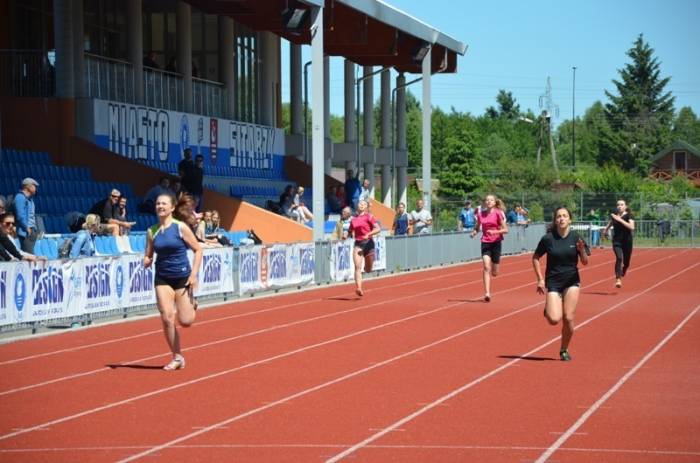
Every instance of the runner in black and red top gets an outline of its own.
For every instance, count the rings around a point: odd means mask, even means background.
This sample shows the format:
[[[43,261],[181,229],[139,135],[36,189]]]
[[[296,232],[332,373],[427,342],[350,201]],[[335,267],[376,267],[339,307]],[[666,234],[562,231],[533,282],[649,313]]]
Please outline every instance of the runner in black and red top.
[[[372,236],[380,234],[381,229],[376,219],[367,211],[368,207],[368,203],[363,200],[359,200],[357,207],[357,211],[358,215],[352,218],[349,229],[349,236],[354,237],[353,261],[355,268],[354,276],[356,285],[356,294],[363,297],[362,282],[362,276],[363,266],[365,272],[370,272],[373,266],[375,246]]]
[[[580,286],[580,280],[577,265],[579,260],[586,266],[588,262],[588,252],[585,244],[578,234],[570,229],[572,217],[567,207],[559,207],[555,212],[552,230],[541,238],[533,256],[533,266],[537,279],[537,293],[546,294],[544,314],[550,324],[557,325],[563,318],[560,354],[560,360],[565,361],[571,360],[568,349],[574,330],[574,316],[579,296]],[[547,253],[547,264],[545,278],[542,277],[539,259]]]
[[[630,264],[633,247],[633,232],[635,228],[633,217],[625,201],[620,199],[616,204],[617,212],[610,215],[611,219],[603,231],[603,238],[607,237],[607,233],[612,226],[613,230],[612,246],[616,259],[615,266],[616,288],[622,288],[622,278],[625,276]]]

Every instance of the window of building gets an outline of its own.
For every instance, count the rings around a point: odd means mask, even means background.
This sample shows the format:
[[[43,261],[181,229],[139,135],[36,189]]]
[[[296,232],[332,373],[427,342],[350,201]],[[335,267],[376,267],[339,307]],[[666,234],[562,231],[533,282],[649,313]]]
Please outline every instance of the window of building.
[[[249,122],[259,122],[259,103],[258,94],[259,82],[258,47],[257,34],[244,26],[236,23],[234,27],[235,34],[234,41],[235,45],[234,50],[234,86],[236,90],[235,105],[235,116],[237,120]]]
[[[674,151],[674,170],[679,171],[683,171],[687,169],[687,153],[684,151]]]

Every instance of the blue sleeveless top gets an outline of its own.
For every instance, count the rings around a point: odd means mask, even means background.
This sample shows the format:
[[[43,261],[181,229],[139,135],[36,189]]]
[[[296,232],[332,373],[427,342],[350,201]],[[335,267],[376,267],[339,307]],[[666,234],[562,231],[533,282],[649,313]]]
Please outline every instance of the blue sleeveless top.
[[[169,279],[175,279],[186,278],[190,276],[191,270],[190,264],[187,255],[187,245],[182,237],[179,226],[180,222],[173,219],[173,223],[168,227],[164,229],[157,225],[151,227],[151,232],[153,236],[153,247],[156,255],[155,268],[157,277]]]

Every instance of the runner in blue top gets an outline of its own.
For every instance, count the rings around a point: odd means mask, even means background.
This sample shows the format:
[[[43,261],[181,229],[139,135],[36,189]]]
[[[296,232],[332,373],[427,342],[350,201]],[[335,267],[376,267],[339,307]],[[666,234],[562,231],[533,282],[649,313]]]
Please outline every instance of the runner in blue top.
[[[156,201],[155,208],[159,223],[148,230],[145,254],[143,265],[147,268],[152,265],[154,252],[156,254],[155,269],[155,286],[158,310],[160,311],[164,334],[173,355],[172,360],[164,367],[165,371],[185,368],[185,360],[181,353],[180,340],[176,324],[176,316],[181,326],[188,327],[194,322],[197,305],[193,297],[198,281],[197,277],[202,258],[202,250],[191,229],[184,223],[172,217],[176,207],[176,198],[170,195],[159,195]],[[187,256],[188,247],[194,251],[194,262],[191,268]]]

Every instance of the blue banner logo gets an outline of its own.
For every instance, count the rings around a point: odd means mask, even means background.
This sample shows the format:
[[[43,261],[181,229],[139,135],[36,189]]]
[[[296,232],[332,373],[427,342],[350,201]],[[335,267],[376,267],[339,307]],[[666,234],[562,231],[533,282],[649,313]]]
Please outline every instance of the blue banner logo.
[[[242,254],[240,273],[240,281],[243,283],[253,283],[258,280],[259,270],[259,254],[256,252]]]
[[[124,273],[121,265],[119,265],[116,270],[116,290],[118,298],[121,298],[123,293],[124,285]]]
[[[190,147],[189,125],[187,115],[183,114],[180,125],[180,136],[181,152]]]
[[[63,272],[61,267],[50,266],[43,269],[32,269],[32,286],[33,304],[36,308],[42,305],[63,303],[64,293],[63,276]]]
[[[111,293],[110,274],[110,270],[111,264],[100,263],[93,265],[89,265],[85,267],[85,281],[87,289],[87,298],[90,299],[109,297]]]
[[[141,293],[149,292],[153,290],[153,272],[151,268],[144,268],[141,261],[133,261],[129,263],[129,292],[131,296]]]
[[[277,250],[269,253],[270,269],[269,278],[273,280],[280,279],[284,279],[287,273],[286,264],[286,250]]]
[[[26,301],[26,284],[22,274],[18,273],[16,277],[14,286],[15,300],[15,305],[18,312],[19,319],[21,319],[22,312]]]
[[[221,272],[222,268],[221,255],[203,255],[203,268],[204,272],[203,283],[216,283],[221,281]]]
[[[310,275],[314,275],[315,266],[314,263],[314,249],[302,248],[300,251],[301,275],[304,276]]]

